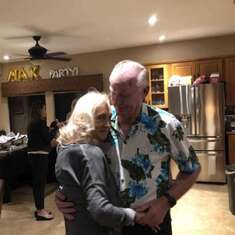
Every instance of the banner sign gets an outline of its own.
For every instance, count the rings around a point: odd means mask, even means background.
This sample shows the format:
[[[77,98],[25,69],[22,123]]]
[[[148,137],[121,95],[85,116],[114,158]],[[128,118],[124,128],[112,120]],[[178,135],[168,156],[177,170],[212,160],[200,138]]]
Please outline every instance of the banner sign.
[[[39,74],[40,70],[40,66],[39,65],[35,65],[26,70],[25,68],[13,69],[10,70],[8,76],[8,81],[17,81],[30,80],[34,80],[39,79],[41,78]]]
[[[64,68],[60,69],[52,70],[49,71],[49,75],[51,79],[63,78],[67,77],[71,77],[78,76],[79,69],[77,68],[79,67],[74,67],[70,68]]]

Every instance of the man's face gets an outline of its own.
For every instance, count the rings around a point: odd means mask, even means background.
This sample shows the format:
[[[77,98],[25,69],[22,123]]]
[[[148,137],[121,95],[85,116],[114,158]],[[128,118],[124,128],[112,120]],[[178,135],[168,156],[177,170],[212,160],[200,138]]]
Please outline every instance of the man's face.
[[[134,79],[130,80],[113,83],[111,83],[111,100],[117,111],[119,118],[121,118],[123,122],[129,123],[133,123],[136,119],[141,109],[142,104],[144,97],[144,89],[137,86],[136,84],[136,80]]]

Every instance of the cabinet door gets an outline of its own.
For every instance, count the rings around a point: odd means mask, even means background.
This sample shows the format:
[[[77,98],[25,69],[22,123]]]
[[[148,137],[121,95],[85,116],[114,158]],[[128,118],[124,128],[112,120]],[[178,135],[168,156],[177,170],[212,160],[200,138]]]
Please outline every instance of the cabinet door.
[[[222,66],[222,59],[216,59],[212,60],[214,59],[210,60],[206,60],[198,61],[196,63],[196,75],[200,75],[202,74],[209,75],[213,73],[219,73],[221,77],[223,75]]]
[[[231,57],[233,58],[227,58],[225,61],[225,72],[226,90],[226,104],[229,105],[235,105],[235,57]]]
[[[193,62],[184,62],[180,63],[175,63],[171,65],[172,67],[172,75],[187,76],[191,76],[189,75],[193,76],[195,73],[195,63]]]
[[[152,65],[154,66],[149,66],[147,67],[149,74],[149,93],[147,97],[147,99],[150,105],[152,105],[156,106],[160,108],[167,108],[168,106],[168,66],[166,65]]]
[[[227,163],[231,164],[235,164],[235,135],[233,134],[229,134],[228,137],[228,142],[229,140],[228,147],[228,159],[229,157],[228,161],[230,161]]]

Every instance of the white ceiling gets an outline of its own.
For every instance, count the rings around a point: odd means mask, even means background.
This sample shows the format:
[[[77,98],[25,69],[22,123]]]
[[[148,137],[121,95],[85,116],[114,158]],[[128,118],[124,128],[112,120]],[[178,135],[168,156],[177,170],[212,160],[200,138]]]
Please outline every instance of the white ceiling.
[[[158,43],[158,37],[163,33],[166,37],[165,42],[172,41],[205,37],[218,35],[235,34],[235,6],[232,0],[117,0],[28,0],[0,0],[0,62],[4,54],[8,54],[13,58],[19,58],[19,55],[27,55],[27,49],[34,45],[31,36],[36,35],[42,35],[44,40],[41,41],[42,45],[50,50],[50,52],[59,51],[65,51],[69,54],[74,54],[112,49],[144,45]],[[151,27],[148,24],[148,17],[155,13],[159,20],[155,26]]]

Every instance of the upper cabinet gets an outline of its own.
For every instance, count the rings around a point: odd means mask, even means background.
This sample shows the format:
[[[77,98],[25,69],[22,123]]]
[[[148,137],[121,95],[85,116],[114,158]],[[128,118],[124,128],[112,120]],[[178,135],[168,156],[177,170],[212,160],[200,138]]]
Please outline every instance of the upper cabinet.
[[[222,77],[223,73],[222,67],[223,63],[222,59],[212,59],[210,60],[203,60],[188,62],[174,63],[170,66],[172,66],[172,75],[187,76],[191,76],[194,78],[198,77],[197,76],[202,74],[209,75],[213,73],[219,73]]]
[[[212,59],[210,60],[205,60],[197,61],[195,62],[196,74],[197,76],[198,74],[200,75],[202,74],[209,75],[213,73],[219,73],[221,77],[223,74],[222,66],[223,62],[222,59]]]
[[[188,76],[192,76],[192,82],[200,75],[209,75],[213,73],[219,73],[221,77],[226,83],[226,105],[235,105],[235,56],[233,57],[225,57],[209,59],[203,59],[185,62],[180,62],[176,63],[147,66],[146,67],[149,73],[149,85],[150,91],[146,98],[146,102],[152,105],[155,105],[161,108],[168,108],[168,81],[171,75]]]
[[[182,62],[180,63],[175,63],[171,65],[172,67],[171,66],[172,75],[187,76],[191,76],[189,75],[193,76],[195,73],[195,63],[193,62]]]
[[[146,66],[147,69],[149,74],[149,93],[147,97],[145,98],[148,104],[156,106],[160,108],[168,108],[168,83],[169,69],[169,65],[163,64],[164,65],[160,65]]]
[[[227,105],[235,105],[235,57],[233,57],[225,59],[225,71],[226,89],[226,101]]]

